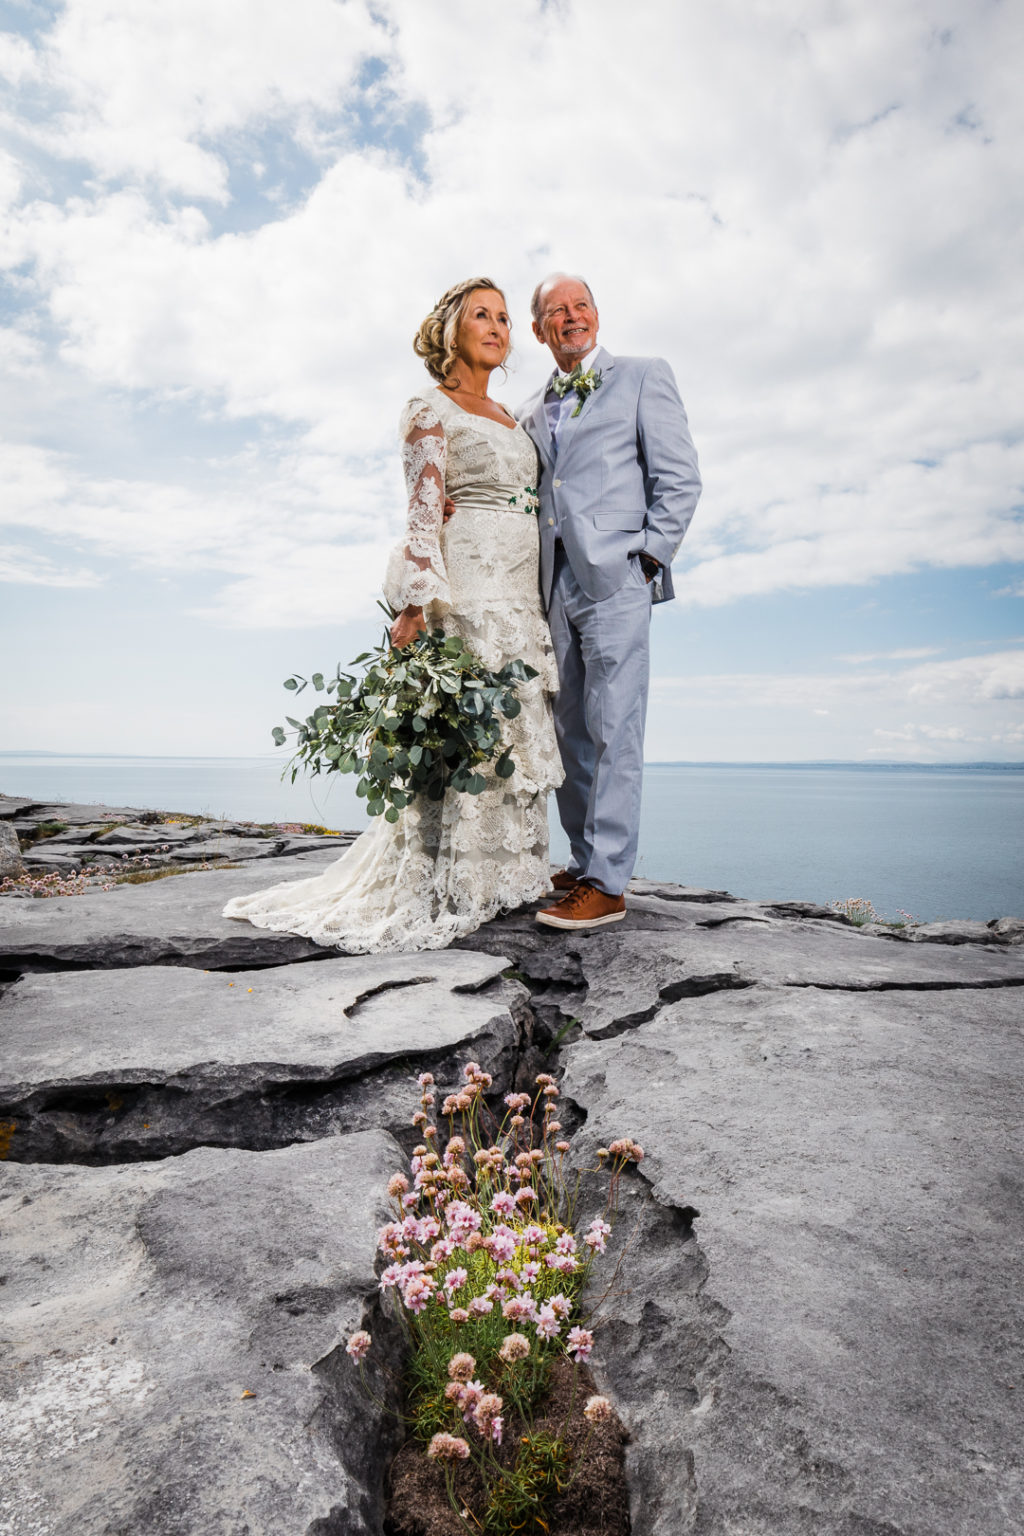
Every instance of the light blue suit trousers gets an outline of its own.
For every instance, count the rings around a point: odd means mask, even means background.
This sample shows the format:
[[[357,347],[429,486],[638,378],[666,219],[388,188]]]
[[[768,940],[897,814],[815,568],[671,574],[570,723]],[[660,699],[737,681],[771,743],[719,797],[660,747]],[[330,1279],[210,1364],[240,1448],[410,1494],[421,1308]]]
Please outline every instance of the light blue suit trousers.
[[[548,618],[560,676],[554,721],[566,778],[556,793],[561,823],[571,844],[570,868],[612,896],[623,892],[631,876],[637,855],[643,767],[643,750],[649,675],[649,637],[652,591],[634,557],[628,582],[602,601],[585,596],[563,551],[557,553]]]

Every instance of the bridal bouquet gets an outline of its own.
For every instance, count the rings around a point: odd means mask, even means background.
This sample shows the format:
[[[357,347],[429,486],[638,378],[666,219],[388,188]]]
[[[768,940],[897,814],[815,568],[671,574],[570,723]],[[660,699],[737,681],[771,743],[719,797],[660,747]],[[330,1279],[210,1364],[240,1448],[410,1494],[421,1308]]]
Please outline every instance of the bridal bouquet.
[[[366,799],[368,814],[393,822],[418,794],[438,802],[448,788],[477,795],[487,786],[481,769],[491,764],[498,779],[510,778],[516,766],[501,742],[501,717],[514,718],[522,707],[516,695],[518,685],[536,676],[536,670],[517,658],[492,672],[458,639],[435,629],[399,652],[387,641],[354,659],[353,668],[366,663],[362,676],[338,668],[333,679],[315,672],[310,680],[315,690],[328,696],[304,721],[286,717],[295,734],[296,750],[290,764],[292,783],[303,769],[313,775],[331,771],[360,773],[356,794]],[[283,686],[298,694],[309,681],[295,674]],[[284,746],[288,733],[279,725],[272,730],[275,744]]]

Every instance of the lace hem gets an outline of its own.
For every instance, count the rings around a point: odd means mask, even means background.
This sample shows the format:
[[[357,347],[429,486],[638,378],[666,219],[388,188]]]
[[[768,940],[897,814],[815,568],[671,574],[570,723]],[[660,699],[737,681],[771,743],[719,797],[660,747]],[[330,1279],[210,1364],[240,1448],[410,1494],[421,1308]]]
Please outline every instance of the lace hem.
[[[464,808],[453,803],[470,797],[449,795],[443,803],[409,807],[394,825],[379,820],[322,875],[231,900],[223,914],[271,931],[291,932],[348,953],[405,952],[444,948],[499,914],[541,898],[549,889],[547,815],[542,796],[500,807],[505,824],[500,838],[491,836],[486,850],[476,838],[471,849],[463,846]]]

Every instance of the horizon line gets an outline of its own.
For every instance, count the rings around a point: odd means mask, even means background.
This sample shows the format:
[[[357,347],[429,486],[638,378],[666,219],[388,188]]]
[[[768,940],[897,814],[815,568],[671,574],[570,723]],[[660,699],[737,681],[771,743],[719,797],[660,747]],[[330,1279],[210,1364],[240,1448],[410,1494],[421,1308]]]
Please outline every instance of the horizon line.
[[[1024,769],[1024,759],[973,759],[967,760],[945,759],[852,759],[848,758],[730,759],[669,759],[645,760],[643,767],[794,767],[909,768],[999,768]],[[137,762],[176,761],[214,762],[219,761],[286,761],[272,753],[242,754],[172,754],[166,753],[134,754],[110,752],[60,752],[42,749],[0,749],[0,760],[17,758],[66,760],[79,759]]]

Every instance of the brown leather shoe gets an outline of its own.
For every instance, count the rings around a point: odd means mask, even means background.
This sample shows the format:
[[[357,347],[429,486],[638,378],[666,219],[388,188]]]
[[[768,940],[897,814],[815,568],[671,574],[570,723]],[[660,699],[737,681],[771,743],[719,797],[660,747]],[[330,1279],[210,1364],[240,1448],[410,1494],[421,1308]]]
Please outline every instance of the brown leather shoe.
[[[611,896],[593,886],[580,882],[552,907],[542,909],[536,913],[536,922],[552,927],[571,930],[590,929],[620,921],[625,917],[626,905],[624,896]]]
[[[580,877],[571,873],[567,870],[562,870],[550,877],[550,885],[553,890],[566,893],[572,890],[579,883]]]

